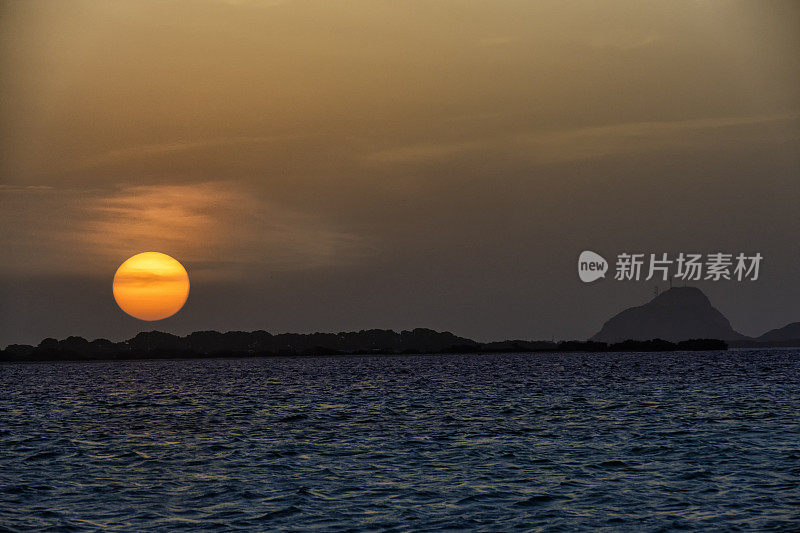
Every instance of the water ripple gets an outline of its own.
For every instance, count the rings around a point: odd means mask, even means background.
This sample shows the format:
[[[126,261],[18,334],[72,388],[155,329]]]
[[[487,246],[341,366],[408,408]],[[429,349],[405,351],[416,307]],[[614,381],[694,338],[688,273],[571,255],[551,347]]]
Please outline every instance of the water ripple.
[[[0,364],[0,530],[106,531],[246,529],[404,531],[451,529],[581,531],[610,530],[794,530],[800,513],[800,351],[779,350],[757,352],[638,354],[572,354],[240,359],[19,364]]]

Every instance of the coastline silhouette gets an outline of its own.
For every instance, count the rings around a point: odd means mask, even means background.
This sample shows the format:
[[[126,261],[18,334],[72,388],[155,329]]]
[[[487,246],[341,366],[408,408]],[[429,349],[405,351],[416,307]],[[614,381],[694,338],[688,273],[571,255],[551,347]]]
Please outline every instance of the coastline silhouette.
[[[597,334],[585,341],[577,340],[553,341],[520,339],[484,342],[424,328],[397,332],[385,329],[374,329],[334,333],[288,333],[272,334],[266,331],[198,331],[182,337],[159,331],[142,332],[130,339],[118,343],[104,339],[88,340],[74,335],[62,340],[47,337],[36,346],[13,344],[0,351],[0,361],[87,360],[106,359],[237,357],[351,355],[534,352],[650,352],[684,350],[726,350],[730,347],[744,348],[800,346],[800,323],[792,323],[782,328],[774,329],[756,338],[748,337],[733,330],[727,318],[713,306],[702,291],[693,287],[676,287],[663,292],[644,305],[627,308],[609,319]]]
[[[299,334],[295,333],[271,334],[262,330],[250,332],[234,331],[223,333],[215,331],[195,332],[183,337],[157,331],[143,332],[128,340],[115,343],[105,339],[89,341],[81,337],[71,336],[60,341],[53,338],[44,339],[38,346],[12,345],[0,352],[0,361],[84,360],[107,359],[237,357],[353,355],[378,355],[468,353],[547,352],[660,351],[685,350],[726,350],[728,345],[723,341],[714,339],[690,339],[676,343],[658,339],[643,341],[628,340],[620,343],[609,343],[589,341],[541,341],[511,340],[483,343],[444,332],[420,328],[410,331],[396,331],[375,329],[352,332]]]

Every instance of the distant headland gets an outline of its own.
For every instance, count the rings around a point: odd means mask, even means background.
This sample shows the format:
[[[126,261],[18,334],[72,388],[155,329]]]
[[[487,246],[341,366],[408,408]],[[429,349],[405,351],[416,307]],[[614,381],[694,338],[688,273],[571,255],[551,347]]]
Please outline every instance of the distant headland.
[[[726,341],[732,347],[745,348],[793,346],[800,346],[800,322],[793,323],[781,328],[772,330],[758,337],[749,337],[734,330],[729,321],[720,311],[713,306],[707,296],[697,287],[675,287],[658,294],[646,304],[625,309],[605,322],[600,331],[589,339],[593,341],[615,343],[630,339],[637,341],[656,338],[678,343],[681,339],[702,338],[712,338]]]

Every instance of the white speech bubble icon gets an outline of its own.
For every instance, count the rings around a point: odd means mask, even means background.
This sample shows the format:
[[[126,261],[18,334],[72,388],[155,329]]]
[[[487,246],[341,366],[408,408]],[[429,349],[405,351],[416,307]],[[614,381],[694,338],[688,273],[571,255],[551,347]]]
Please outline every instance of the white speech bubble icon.
[[[578,273],[581,280],[586,283],[592,282],[600,278],[604,278],[608,268],[608,263],[603,257],[596,253],[591,251],[583,251],[580,255],[578,261]]]

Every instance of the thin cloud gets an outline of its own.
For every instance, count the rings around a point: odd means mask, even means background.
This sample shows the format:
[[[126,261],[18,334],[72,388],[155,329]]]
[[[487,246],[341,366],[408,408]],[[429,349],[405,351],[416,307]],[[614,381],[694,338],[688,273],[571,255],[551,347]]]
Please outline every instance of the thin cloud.
[[[57,188],[46,185],[16,185],[0,184],[0,193],[46,193],[55,192]]]
[[[599,158],[621,154],[654,152],[672,148],[703,148],[724,142],[727,134],[734,134],[738,129],[800,119],[800,114],[784,114],[743,117],[726,117],[694,119],[675,121],[653,121],[624,123],[537,133],[523,136],[516,139],[520,146],[530,150],[531,158],[543,162],[560,162]],[[705,137],[713,132],[713,137]]]
[[[183,282],[185,278],[182,274],[166,274],[150,272],[126,272],[115,275],[115,283],[134,286],[147,286],[169,282]]]
[[[205,150],[210,148],[230,146],[267,144],[285,141],[307,139],[316,136],[308,135],[283,135],[281,136],[241,136],[194,140],[184,140],[172,142],[147,144],[133,146],[110,151],[103,154],[86,159],[78,165],[78,169],[86,169],[121,163],[134,160],[164,156],[179,153]]]
[[[449,160],[489,150],[511,152],[541,163],[573,161],[604,157],[617,154],[655,151],[673,147],[684,147],[688,143],[698,143],[699,139],[687,138],[687,134],[698,134],[715,133],[714,137],[703,140],[700,146],[722,142],[727,129],[729,133],[741,128],[800,120],[800,114],[790,113],[758,116],[705,118],[674,121],[643,121],[564,129],[543,130],[522,134],[454,142],[436,142],[397,146],[383,149],[364,155],[361,160],[370,164],[420,164],[429,162]]]
[[[112,250],[122,256],[133,250],[160,248],[174,250],[187,260],[201,262],[219,260],[258,265],[272,270],[301,269],[352,261],[364,240],[353,234],[329,228],[322,220],[253,196],[227,183],[210,182],[205,184],[127,187],[110,196],[99,199],[89,208],[92,218],[86,225],[85,241],[98,249]]]
[[[452,156],[478,150],[488,145],[489,141],[476,140],[464,142],[416,144],[396,147],[378,151],[365,156],[364,161],[378,163],[400,163],[447,159]]]
[[[123,187],[111,190],[86,190],[66,189],[45,197],[38,194],[18,194],[3,204],[7,209],[0,214],[5,229],[0,244],[7,253],[5,268],[21,271],[45,268],[50,265],[62,271],[91,272],[116,266],[135,253],[150,250],[162,251],[199,270],[209,277],[239,276],[246,272],[260,272],[302,270],[356,262],[374,249],[367,239],[351,232],[334,228],[326,220],[258,197],[230,182],[208,182],[191,185],[166,185]]]

